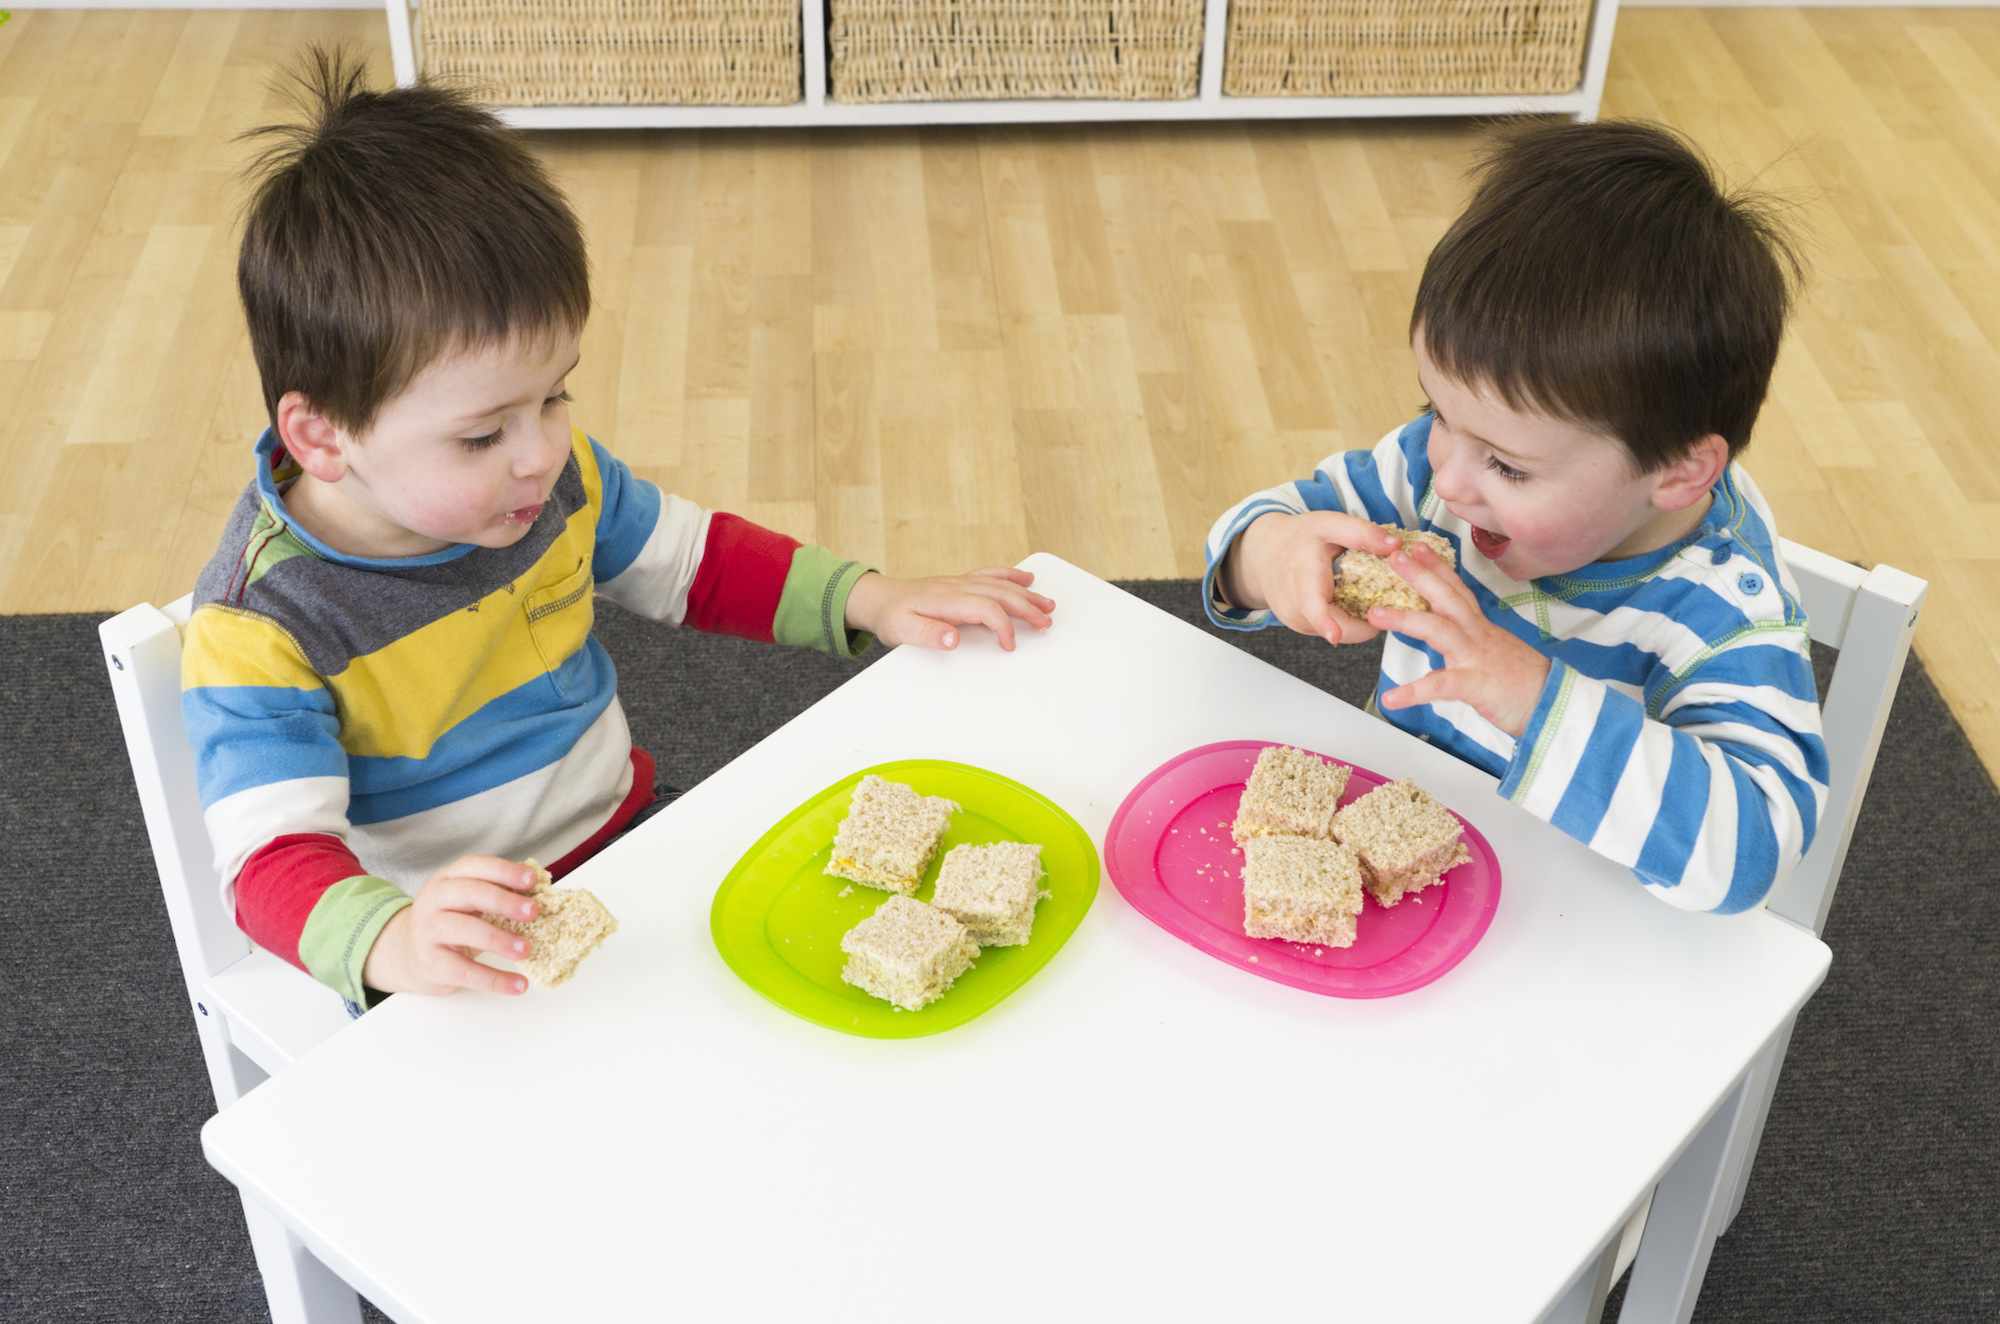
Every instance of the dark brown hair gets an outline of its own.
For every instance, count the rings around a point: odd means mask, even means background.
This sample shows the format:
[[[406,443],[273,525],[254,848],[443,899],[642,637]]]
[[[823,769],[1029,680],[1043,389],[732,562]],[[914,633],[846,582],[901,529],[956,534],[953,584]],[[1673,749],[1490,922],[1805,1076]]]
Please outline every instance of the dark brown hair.
[[[1416,295],[1410,327],[1435,365],[1458,382],[1494,390],[1511,408],[1528,409],[1607,432],[1625,443],[1641,473],[1665,466],[1705,434],[1721,434],[1734,454],[1745,447],[1767,391],[1793,292],[1804,274],[1797,250],[1776,220],[1776,204],[1765,196],[1723,192],[1711,167],[1688,141],[1664,127],[1636,121],[1518,127],[1506,133],[1477,161],[1475,196],[1430,255]]]
[[[461,92],[431,84],[370,92],[361,65],[339,52],[313,47],[287,80],[302,121],[254,128],[242,136],[266,144],[247,171],[255,191],[247,203],[237,281],[273,427],[280,397],[296,389],[322,414],[348,431],[365,431],[383,406],[440,356],[508,341],[582,329],[590,309],[588,266],[580,226],[560,190],[512,132]]]

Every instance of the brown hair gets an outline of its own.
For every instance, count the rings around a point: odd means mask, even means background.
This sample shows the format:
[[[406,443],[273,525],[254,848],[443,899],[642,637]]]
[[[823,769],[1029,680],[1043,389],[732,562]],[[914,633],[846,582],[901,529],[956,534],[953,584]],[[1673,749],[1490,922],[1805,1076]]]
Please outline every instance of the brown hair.
[[[237,281],[273,427],[278,402],[287,391],[301,391],[328,420],[350,431],[365,431],[383,406],[440,356],[520,338],[582,329],[590,309],[588,265],[580,226],[560,190],[512,132],[461,92],[429,84],[370,92],[361,65],[340,52],[313,47],[287,81],[303,121],[254,128],[241,137],[267,143],[247,171],[254,188],[246,210]]]
[[[1765,396],[1802,264],[1768,197],[1722,190],[1711,167],[1688,141],[1667,128],[1637,121],[1514,128],[1483,153],[1475,168],[1476,189],[1470,204],[1429,255],[1409,326],[1437,367],[1459,382],[1492,388],[1506,403],[1609,432],[1624,443],[1641,473],[1663,468],[1703,435],[1720,434],[1735,455],[1746,445]]]

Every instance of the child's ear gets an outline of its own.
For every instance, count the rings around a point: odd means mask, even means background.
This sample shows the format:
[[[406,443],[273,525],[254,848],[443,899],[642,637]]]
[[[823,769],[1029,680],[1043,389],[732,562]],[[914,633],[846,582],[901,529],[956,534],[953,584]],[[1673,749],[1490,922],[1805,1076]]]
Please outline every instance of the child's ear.
[[[335,482],[345,475],[346,466],[342,434],[334,424],[316,411],[311,402],[300,391],[290,391],[281,397],[276,412],[276,426],[280,442],[306,473],[323,482]]]
[[[1685,453],[1658,472],[1652,501],[1660,510],[1673,511],[1685,509],[1709,493],[1730,462],[1729,444],[1718,434],[1711,433],[1692,443]]]

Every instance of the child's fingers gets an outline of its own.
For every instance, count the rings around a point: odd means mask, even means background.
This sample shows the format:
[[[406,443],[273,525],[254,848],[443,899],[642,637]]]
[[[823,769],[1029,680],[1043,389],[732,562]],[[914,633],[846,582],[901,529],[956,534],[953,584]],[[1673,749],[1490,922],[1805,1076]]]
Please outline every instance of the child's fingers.
[[[483,880],[461,876],[445,880],[436,899],[440,910],[478,915],[493,914],[524,920],[532,917],[537,907],[534,901],[525,897],[517,890]]]
[[[1378,606],[1368,612],[1369,623],[1375,627],[1414,637],[1429,645],[1445,657],[1448,666],[1454,658],[1462,657],[1465,640],[1464,632],[1456,623],[1433,612],[1412,611]]]
[[[995,634],[1004,650],[1013,651],[1015,639],[1012,621],[1008,613],[996,600],[977,593],[963,592],[915,604],[912,610],[921,615],[951,624],[983,626]]]
[[[1456,573],[1448,567],[1429,549],[1419,545],[1406,548],[1390,559],[1391,568],[1429,602],[1434,613],[1459,617],[1469,610],[1477,614],[1477,604]]]
[[[1379,631],[1368,623],[1357,619],[1338,607],[1329,607],[1329,613],[1339,632],[1338,643],[1349,644],[1365,642],[1378,636]]]
[[[1012,567],[1001,566],[982,569],[974,572],[975,575],[1007,580],[1022,587],[1027,587],[1034,582],[1034,573]]]
[[[1288,605],[1272,603],[1268,608],[1274,618],[1287,629],[1303,635],[1315,635],[1324,638],[1323,634],[1303,615],[1290,609]]]
[[[1281,615],[1279,619],[1296,632],[1315,636],[1333,645],[1360,643],[1376,637],[1378,631],[1329,602],[1308,598],[1301,611],[1289,619]]]
[[[461,988],[507,995],[526,993],[527,981],[521,975],[484,965],[461,953],[441,946],[437,951],[433,976],[447,988]]]
[[[949,621],[914,613],[906,615],[892,642],[917,646],[947,652],[957,646],[958,632]]]
[[[1016,579],[1001,579],[990,572],[981,572],[960,580],[957,587],[962,591],[988,597],[1007,604],[1028,603],[1045,616],[1053,611],[1056,605],[1053,600],[1030,591]]]
[[[436,941],[442,945],[470,951],[484,951],[512,958],[528,955],[532,946],[531,941],[501,929],[473,915],[456,912],[448,912],[437,917],[433,930]]]
[[[980,590],[980,594],[999,604],[1007,614],[1027,622],[1039,629],[1047,629],[1053,623],[1047,609],[1040,604],[1046,600],[1017,589],[996,588],[990,591]]]
[[[1341,644],[1345,636],[1339,618],[1342,614],[1329,603],[1313,597],[1306,597],[1299,619],[1304,627],[1298,632],[1311,634],[1333,645]]]
[[[960,605],[960,610],[949,613],[950,618],[965,624],[982,624],[995,634],[1003,650],[1013,651],[1015,644],[1013,622],[1007,611],[998,603],[990,599],[969,594]]]
[[[1372,522],[1343,512],[1331,511],[1312,511],[1299,516],[1303,526],[1325,543],[1342,548],[1354,548],[1386,557],[1402,544],[1394,533]]]
[[[469,855],[460,858],[441,872],[440,877],[481,880],[519,891],[530,891],[536,882],[535,874],[520,862],[489,855]]]
[[[1433,703],[1457,697],[1455,680],[1449,670],[1437,670],[1428,673],[1414,681],[1388,690],[1381,695],[1380,702],[1383,707],[1396,709]]]
[[[1288,577],[1295,600],[1303,604],[1330,604],[1334,594],[1336,582],[1331,560],[1320,556],[1313,556],[1295,565],[1292,572]]]
[[[1298,568],[1293,579],[1291,615],[1303,623],[1303,627],[1288,620],[1287,624],[1302,633],[1312,634],[1336,645],[1342,642],[1341,612],[1333,606],[1334,581],[1330,560],[1316,556]],[[1282,605],[1274,599],[1272,605],[1275,612]]]

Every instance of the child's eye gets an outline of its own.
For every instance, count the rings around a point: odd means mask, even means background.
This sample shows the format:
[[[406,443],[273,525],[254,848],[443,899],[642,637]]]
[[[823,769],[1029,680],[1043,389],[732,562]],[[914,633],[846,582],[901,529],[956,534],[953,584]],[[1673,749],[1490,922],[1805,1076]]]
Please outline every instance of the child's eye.
[[[1496,457],[1489,455],[1487,459],[1487,467],[1506,481],[1516,483],[1525,481],[1529,475],[1504,463]]]
[[[489,448],[497,443],[503,435],[503,428],[481,436],[459,438],[461,443],[466,449],[476,452]]]
[[[565,389],[545,399],[544,408],[550,408],[559,403],[570,403],[573,398]]]

